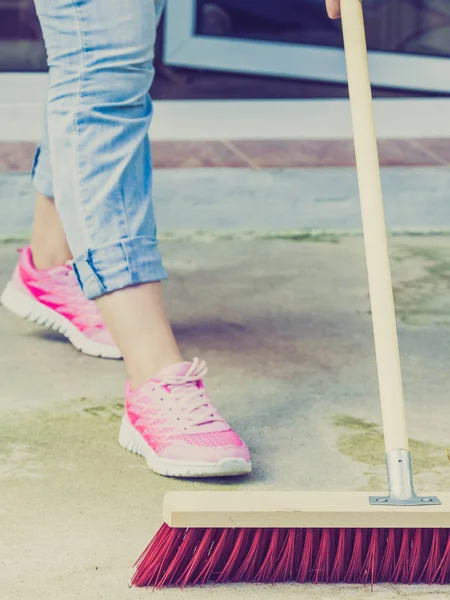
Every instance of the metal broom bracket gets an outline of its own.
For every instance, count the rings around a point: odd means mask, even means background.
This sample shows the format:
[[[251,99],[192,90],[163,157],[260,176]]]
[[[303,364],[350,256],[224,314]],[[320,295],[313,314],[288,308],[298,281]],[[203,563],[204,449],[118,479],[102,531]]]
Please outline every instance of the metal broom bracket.
[[[390,493],[389,496],[369,496],[369,503],[372,505],[397,506],[418,506],[441,505],[439,498],[435,496],[417,496],[414,490],[412,473],[411,454],[408,450],[402,449],[390,451],[386,456],[386,463],[389,489]]]

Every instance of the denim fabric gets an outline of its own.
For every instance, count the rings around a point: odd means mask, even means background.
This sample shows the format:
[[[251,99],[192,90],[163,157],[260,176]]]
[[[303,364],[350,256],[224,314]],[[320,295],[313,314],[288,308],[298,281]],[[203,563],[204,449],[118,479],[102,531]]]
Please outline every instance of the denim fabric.
[[[153,62],[156,27],[166,0],[128,0],[121,2],[106,0],[35,0],[36,7],[47,49],[49,72],[46,134],[37,152],[33,169],[33,182],[39,192],[54,198],[74,259],[75,270],[85,295],[90,299],[135,284],[165,279],[166,275],[157,246],[155,221],[151,196],[152,171],[148,130],[152,114],[152,104],[148,92],[154,76]]]
[[[53,179],[50,155],[47,116],[47,110],[45,110],[44,119],[44,128],[42,140],[36,151],[32,171],[32,178],[34,186],[40,193],[48,197],[54,198],[53,187]]]

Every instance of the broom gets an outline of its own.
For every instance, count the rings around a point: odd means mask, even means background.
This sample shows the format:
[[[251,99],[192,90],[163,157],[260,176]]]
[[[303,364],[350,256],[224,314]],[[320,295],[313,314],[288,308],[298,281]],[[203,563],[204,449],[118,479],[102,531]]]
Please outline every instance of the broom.
[[[177,492],[167,494],[164,501],[164,524],[138,560],[132,585],[157,587],[232,582],[296,582],[359,583],[389,582],[450,584],[450,493],[420,497],[415,494],[412,480],[411,457],[409,453],[395,316],[373,115],[362,7],[360,0],[341,0],[341,7],[365,243],[385,444],[389,494],[370,496],[363,492]]]

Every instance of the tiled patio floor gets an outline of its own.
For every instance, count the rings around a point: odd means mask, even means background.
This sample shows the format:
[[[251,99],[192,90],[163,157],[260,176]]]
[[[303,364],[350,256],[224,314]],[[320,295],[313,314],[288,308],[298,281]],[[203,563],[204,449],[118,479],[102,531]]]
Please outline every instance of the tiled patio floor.
[[[355,165],[352,140],[223,140],[219,141],[157,141],[153,143],[153,159],[155,168],[241,167],[262,168],[313,167],[339,167]],[[450,165],[450,140],[444,139],[381,139],[379,143],[380,162],[382,166],[443,166]],[[0,142],[0,172],[28,171],[32,163],[35,145],[28,142]]]

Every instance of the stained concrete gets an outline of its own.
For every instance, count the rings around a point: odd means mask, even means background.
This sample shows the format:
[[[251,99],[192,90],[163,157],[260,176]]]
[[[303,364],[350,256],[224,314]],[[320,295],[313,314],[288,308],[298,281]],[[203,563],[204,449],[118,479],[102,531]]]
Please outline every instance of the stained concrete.
[[[84,357],[57,335],[43,331],[0,310],[0,598],[4,600],[117,600],[149,598],[150,591],[128,589],[133,563],[159,524],[162,496],[168,490],[232,489],[376,489],[385,485],[375,366],[362,240],[359,236],[310,239],[244,239],[236,233],[225,240],[202,236],[164,243],[162,248],[171,277],[165,288],[174,329],[186,356],[203,356],[209,363],[208,388],[217,405],[247,441],[253,453],[254,473],[240,480],[197,482],[164,479],[150,472],[142,459],[123,450],[117,443],[124,375],[123,363]],[[394,237],[391,246],[406,394],[418,489],[440,490],[450,488],[448,406],[450,333],[449,329],[450,237]],[[224,600],[313,598],[390,599],[449,598],[449,588],[377,586],[374,591],[360,586],[246,586],[160,591],[155,598]],[[16,260],[14,244],[1,244],[0,249],[0,288],[5,284]]]

